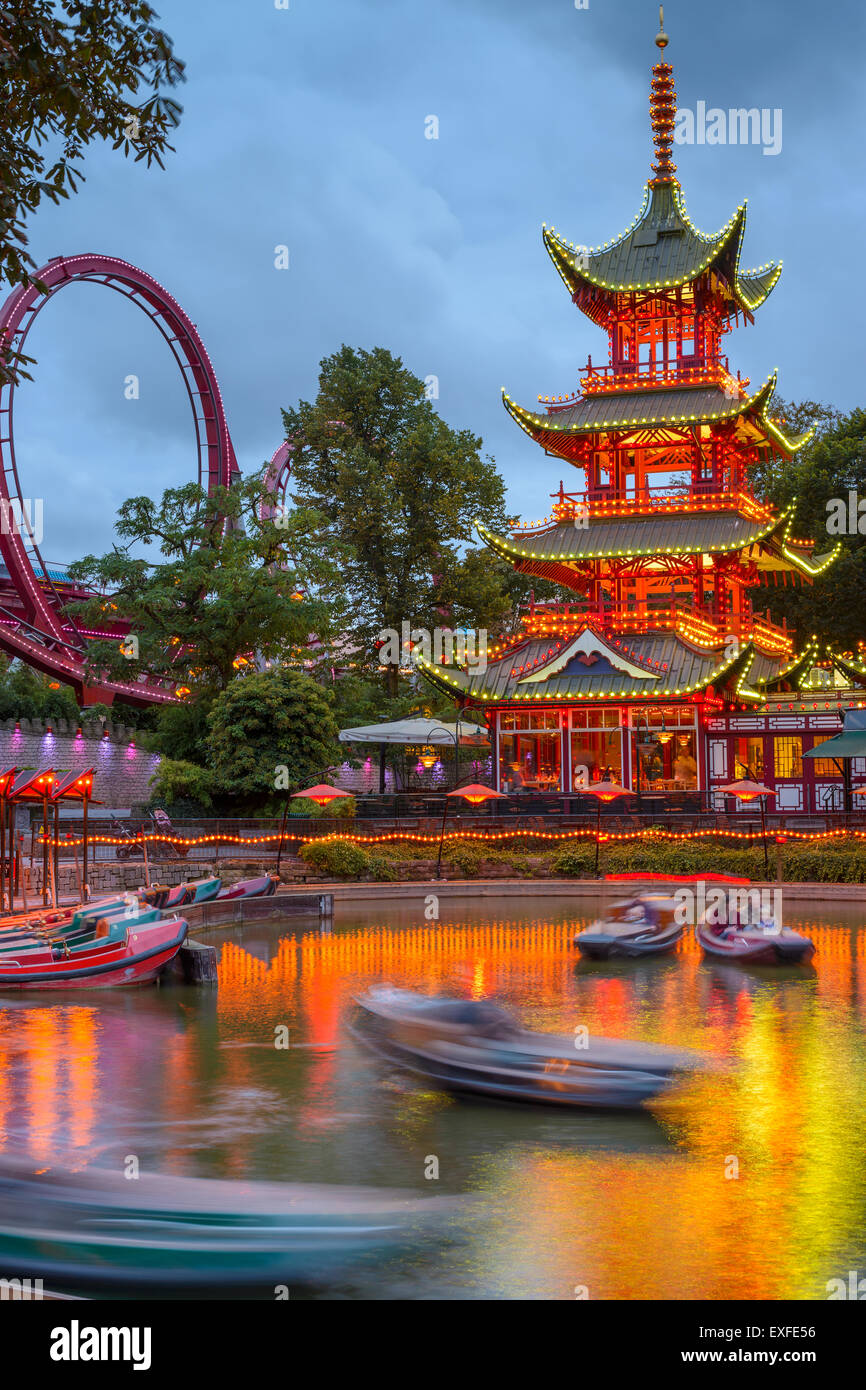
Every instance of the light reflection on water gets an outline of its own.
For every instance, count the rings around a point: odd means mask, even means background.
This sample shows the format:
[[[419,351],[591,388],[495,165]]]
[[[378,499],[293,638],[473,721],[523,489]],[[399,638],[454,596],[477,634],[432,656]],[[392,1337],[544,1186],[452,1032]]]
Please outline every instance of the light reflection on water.
[[[866,931],[852,914],[788,915],[789,924],[810,930],[819,948],[814,969],[748,970],[704,963],[691,940],[672,959],[606,964],[577,963],[570,937],[593,912],[552,899],[444,907],[441,925],[425,923],[421,894],[390,912],[343,908],[330,934],[296,924],[249,926],[213,937],[220,951],[219,992],[172,989],[3,999],[0,1009],[0,1150],[27,1149],[44,1163],[118,1165],[134,1153],[144,1167],[182,1174],[344,1182],[480,1195],[471,1213],[456,1218],[462,1240],[409,1260],[381,1262],[329,1292],[356,1296],[570,1298],[584,1285],[592,1298],[822,1298],[827,1280],[866,1269],[866,1039]],[[528,1027],[569,1034],[581,1023],[597,1033],[698,1047],[730,1059],[728,1071],[695,1083],[646,1114],[610,1115],[456,1101],[392,1070],[360,1050],[344,1029],[353,994],[382,980],[426,990],[497,996],[518,1011]],[[439,1182],[425,1181],[425,1165],[432,1154],[439,1159]],[[290,1049],[275,1047],[280,1028],[289,1027]]]

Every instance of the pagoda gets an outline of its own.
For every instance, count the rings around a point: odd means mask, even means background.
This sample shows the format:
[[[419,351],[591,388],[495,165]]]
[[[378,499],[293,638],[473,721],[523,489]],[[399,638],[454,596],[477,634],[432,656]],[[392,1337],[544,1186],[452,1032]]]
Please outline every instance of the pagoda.
[[[652,69],[650,108],[655,157],[640,211],[623,234],[601,247],[583,249],[545,227],[543,244],[577,308],[608,335],[607,365],[588,361],[574,395],[539,398],[539,410],[527,409],[502,392],[506,411],[546,454],[578,471],[577,487],[560,482],[547,518],[502,535],[477,526],[485,545],[521,572],[553,583],[567,602],[531,602],[516,634],[487,653],[486,665],[458,667],[417,659],[423,674],[465,708],[484,712],[491,733],[496,786],[503,791],[571,792],[606,778],[670,806],[724,805],[713,787],[747,773],[775,787],[780,810],[814,810],[821,760],[803,771],[811,729],[839,730],[840,690],[866,684],[866,671],[827,654],[810,635],[797,650],[791,634],[755,605],[758,585],[811,582],[836,556],[813,556],[813,543],[795,534],[793,508],[778,512],[760,502],[750,488],[750,468],[763,459],[791,460],[813,433],[793,433],[772,412],[776,373],[754,390],[722,353],[724,334],[750,323],[779,280],[781,263],[742,269],[745,204],[713,236],[700,232],[690,220],[672,157],[676,99],[671,65],[659,60]],[[810,697],[816,683],[834,696],[813,724],[820,704]],[[668,45],[660,10],[659,50]]]

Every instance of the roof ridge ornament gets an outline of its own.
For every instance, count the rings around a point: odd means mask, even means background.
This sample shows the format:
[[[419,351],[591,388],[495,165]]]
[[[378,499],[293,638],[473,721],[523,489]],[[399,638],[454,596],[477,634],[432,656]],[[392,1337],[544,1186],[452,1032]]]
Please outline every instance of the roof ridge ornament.
[[[654,65],[650,101],[650,111],[656,159],[652,166],[654,177],[650,182],[654,185],[679,182],[675,179],[676,167],[671,158],[676,115],[676,92],[674,87],[671,64],[660,62]],[[660,29],[654,41],[662,53],[669,41],[663,27],[663,6],[659,6]]]

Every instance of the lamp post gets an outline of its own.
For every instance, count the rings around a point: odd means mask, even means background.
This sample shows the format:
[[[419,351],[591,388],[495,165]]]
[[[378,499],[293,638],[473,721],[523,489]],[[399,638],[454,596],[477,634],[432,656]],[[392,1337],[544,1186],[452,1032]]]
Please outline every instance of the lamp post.
[[[499,792],[480,784],[469,784],[468,786],[446,793],[437,859],[436,874],[437,880],[441,878],[441,862],[448,805],[448,797],[460,796],[471,804],[480,804],[489,799],[507,799],[504,793]]]
[[[765,872],[769,877],[769,864],[766,833],[765,802],[766,796],[776,796],[775,791],[755,781],[748,779],[744,779],[716,789],[722,792],[732,794],[742,801],[747,803],[757,799],[760,803],[761,821]]]
[[[311,800],[317,805],[326,806],[333,800],[351,795],[351,794],[327,784],[321,783],[291,794],[291,799],[298,798],[303,798]],[[276,871],[279,872],[285,829],[288,811],[288,799],[287,799],[280,830],[276,867]]]
[[[595,797],[597,802],[597,817],[596,840],[594,872],[598,876],[600,832],[600,818],[601,802],[607,803],[614,800],[621,796],[626,796],[630,794],[628,790],[620,785],[612,782],[598,782],[584,789],[585,793]]]

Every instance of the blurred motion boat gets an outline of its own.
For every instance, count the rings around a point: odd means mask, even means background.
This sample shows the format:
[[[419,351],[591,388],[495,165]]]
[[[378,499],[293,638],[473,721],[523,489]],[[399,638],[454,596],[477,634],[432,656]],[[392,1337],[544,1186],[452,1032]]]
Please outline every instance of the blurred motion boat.
[[[684,923],[678,921],[677,910],[682,907],[675,898],[657,893],[645,893],[613,905],[608,916],[595,922],[574,937],[573,943],[581,953],[591,959],[607,959],[613,957],[633,957],[663,954],[674,950],[684,931]]]
[[[356,999],[359,1013],[353,1034],[388,1060],[438,1083],[445,1089],[506,1100],[536,1102],[575,1107],[632,1108],[667,1091],[688,1071],[708,1068],[714,1061],[697,1053],[660,1045],[599,1037],[587,1039],[583,1048],[575,1038],[523,1030],[507,1011],[494,1002],[419,995],[415,992],[379,986]]]
[[[187,922],[180,918],[164,919],[156,908],[133,919],[119,913],[101,916],[82,941],[67,937],[48,938],[22,937],[16,945],[0,952],[0,990],[28,988],[33,989],[86,988],[144,984],[154,980],[182,946],[187,936]]]
[[[203,1179],[145,1175],[131,1183],[116,1171],[86,1169],[77,1173],[36,1172],[40,1165],[25,1159],[0,1158],[0,1275],[14,1270],[72,1287],[96,1286],[118,1291],[149,1286],[167,1289],[270,1285],[288,1278],[313,1280],[350,1260],[400,1247],[413,1248],[419,1240],[444,1232],[444,1221],[459,1206],[459,1199],[418,1197],[404,1192],[325,1185]]]
[[[782,925],[769,922],[742,926],[736,923],[716,924],[709,921],[710,913],[704,913],[696,925],[696,937],[705,955],[716,960],[732,961],[742,964],[793,964],[810,962],[816,947],[811,939]]]

